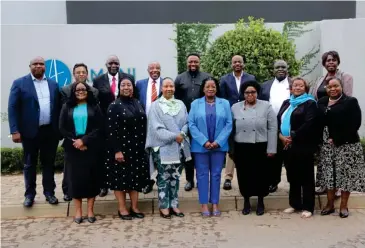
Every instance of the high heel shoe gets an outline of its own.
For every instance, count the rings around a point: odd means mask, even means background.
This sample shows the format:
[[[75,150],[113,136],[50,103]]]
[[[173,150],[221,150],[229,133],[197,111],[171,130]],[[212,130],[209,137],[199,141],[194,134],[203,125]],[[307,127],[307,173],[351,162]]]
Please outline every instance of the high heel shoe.
[[[94,216],[90,217],[87,217],[88,222],[90,223],[94,223],[96,221],[96,217]]]
[[[329,215],[335,212],[335,209],[334,208],[328,209],[327,210],[326,208],[322,210],[321,213],[322,216]]]
[[[79,218],[74,218],[74,222],[78,224],[81,224],[83,220],[83,218],[81,217],[77,217]]]
[[[349,212],[347,207],[346,209],[342,210],[341,209],[339,215],[340,217],[341,218],[347,218],[349,216]]]
[[[146,216],[144,214],[140,212],[138,213],[133,211],[131,207],[130,212],[130,214],[131,216],[137,218],[142,219]]]
[[[132,220],[133,218],[130,214],[124,215],[121,214],[119,210],[118,211],[118,215],[120,219],[125,220]]]
[[[159,209],[160,215],[161,217],[165,219],[171,219],[171,214],[170,213],[166,214],[162,213],[161,209],[160,211]]]
[[[185,216],[182,212],[176,213],[178,212],[175,212],[171,207],[170,211],[170,215],[173,215],[177,217],[181,217],[181,218]]]

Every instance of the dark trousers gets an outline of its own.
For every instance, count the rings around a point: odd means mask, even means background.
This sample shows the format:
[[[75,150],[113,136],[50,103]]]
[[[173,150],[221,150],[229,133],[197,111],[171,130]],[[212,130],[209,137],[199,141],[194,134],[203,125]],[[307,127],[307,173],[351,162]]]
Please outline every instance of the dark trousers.
[[[193,183],[194,181],[194,158],[192,154],[192,160],[189,161],[185,163],[185,168],[186,180],[189,182]]]
[[[36,172],[38,160],[38,156],[40,157],[40,161],[42,168],[42,176],[43,194],[46,196],[52,196],[56,193],[54,191],[56,187],[54,176],[55,157],[59,141],[58,136],[55,132],[51,125],[41,126],[38,133],[36,137],[31,139],[25,138],[22,139],[22,144],[24,152],[24,168],[25,190],[25,196],[27,197],[34,198],[36,194]]]
[[[68,178],[66,166],[64,163],[63,175],[62,186],[62,190],[64,195],[68,195],[68,185],[67,178]]]
[[[277,151],[277,152],[274,157],[268,159],[268,160],[270,164],[270,172],[271,170],[270,177],[270,185],[274,186],[278,185],[281,181],[281,176],[284,159],[283,150],[283,146],[280,140],[278,140]]]
[[[289,198],[289,203],[291,207],[297,210],[305,210],[313,213],[315,204],[315,194],[314,179],[313,182],[308,182],[303,184],[294,182],[290,183]]]

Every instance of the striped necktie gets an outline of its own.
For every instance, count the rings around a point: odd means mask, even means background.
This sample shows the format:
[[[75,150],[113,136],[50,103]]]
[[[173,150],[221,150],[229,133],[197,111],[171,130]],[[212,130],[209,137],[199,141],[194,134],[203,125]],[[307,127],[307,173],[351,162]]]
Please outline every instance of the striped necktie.
[[[153,80],[152,85],[152,89],[151,102],[153,102],[157,99],[157,95],[156,82],[157,81]]]

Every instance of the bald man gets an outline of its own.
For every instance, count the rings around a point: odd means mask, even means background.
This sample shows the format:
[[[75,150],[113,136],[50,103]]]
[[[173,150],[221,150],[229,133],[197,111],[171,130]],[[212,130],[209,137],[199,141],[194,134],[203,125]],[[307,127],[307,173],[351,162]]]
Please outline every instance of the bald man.
[[[147,70],[149,76],[148,78],[140,80],[136,82],[136,86],[139,92],[139,100],[145,110],[148,117],[148,112],[152,103],[156,100],[161,92],[162,85],[162,78],[160,77],[161,71],[161,67],[159,62],[152,62],[148,65]],[[147,184],[143,191],[143,193],[147,194],[152,191],[155,180],[150,180]],[[150,161],[150,177],[153,178],[153,174],[155,171],[152,161]]]
[[[23,154],[24,162],[25,195],[24,206],[29,208],[33,205],[36,192],[36,174],[39,155],[42,168],[42,175],[43,193],[47,201],[51,204],[58,204],[58,200],[55,196],[54,166],[57,147],[61,137],[59,132],[58,123],[60,108],[60,99],[58,83],[45,76],[45,60],[41,57],[36,57],[29,62],[30,74],[15,80],[12,85],[9,96],[8,111],[10,131],[13,142],[22,144],[24,155]]]

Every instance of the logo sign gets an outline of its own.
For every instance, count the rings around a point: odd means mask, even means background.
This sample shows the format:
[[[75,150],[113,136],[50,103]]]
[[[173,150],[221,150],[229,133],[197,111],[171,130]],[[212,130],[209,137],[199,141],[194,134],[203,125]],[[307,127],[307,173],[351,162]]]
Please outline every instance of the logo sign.
[[[60,88],[67,85],[71,83],[72,77],[71,72],[66,64],[59,60],[54,59],[50,59],[45,61],[46,73],[46,77],[56,81],[59,85]]]

